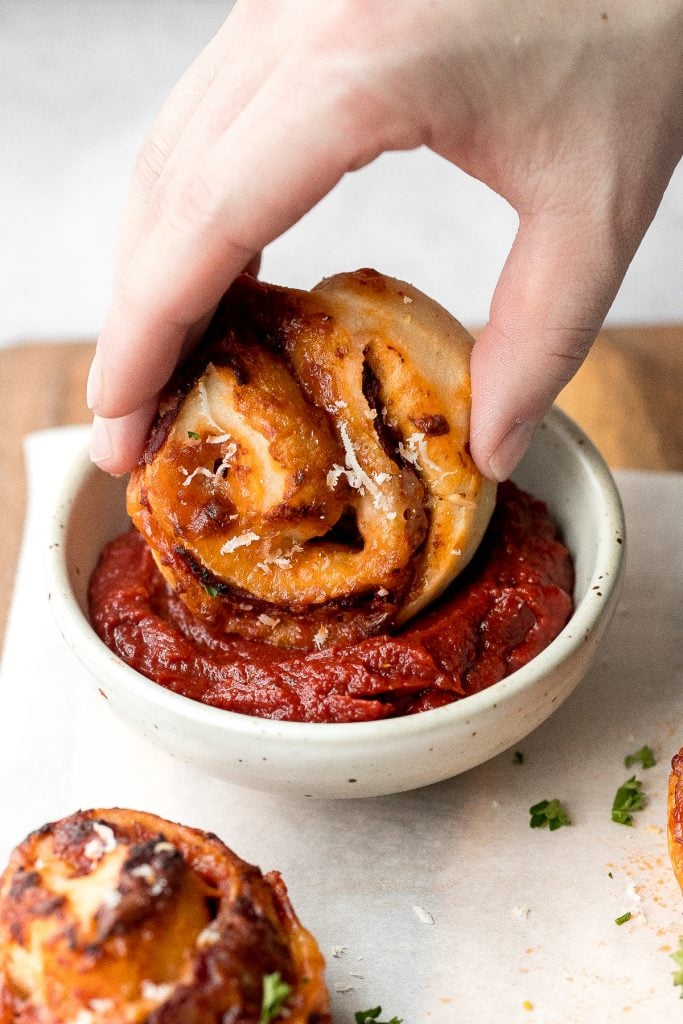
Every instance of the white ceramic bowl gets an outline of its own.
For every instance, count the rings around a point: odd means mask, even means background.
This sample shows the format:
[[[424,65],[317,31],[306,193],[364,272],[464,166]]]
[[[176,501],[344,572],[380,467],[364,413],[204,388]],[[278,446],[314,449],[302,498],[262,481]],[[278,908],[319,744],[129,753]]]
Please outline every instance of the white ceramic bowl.
[[[466,771],[519,742],[558,707],[583,677],[616,605],[625,552],[623,514],[618,492],[605,463],[587,437],[562,413],[554,409],[541,425],[514,479],[520,486],[545,501],[575,559],[575,613],[559,636],[528,664],[491,688],[444,707],[415,715],[376,722],[321,724],[268,721],[206,706],[166,690],[126,665],[101,642],[90,625],[87,607],[87,585],[104,544],[128,527],[124,500],[125,480],[113,479],[92,466],[85,451],[67,477],[55,511],[48,560],[48,581],[54,613],[64,638],[86,668],[92,682],[106,694],[110,709],[152,742],[207,773],[247,787],[328,798],[361,797],[398,792],[430,784]]]

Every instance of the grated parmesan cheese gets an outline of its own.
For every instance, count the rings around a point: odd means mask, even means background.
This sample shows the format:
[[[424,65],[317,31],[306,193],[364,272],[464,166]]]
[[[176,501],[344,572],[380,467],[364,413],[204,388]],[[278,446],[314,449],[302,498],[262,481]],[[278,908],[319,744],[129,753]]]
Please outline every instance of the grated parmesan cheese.
[[[642,897],[639,893],[635,883],[631,882],[628,887],[626,893],[627,897],[637,903],[641,902]]]
[[[105,892],[102,901],[102,905],[107,909],[115,909],[120,903],[122,899],[122,893],[117,889],[113,889]]]
[[[256,567],[265,573],[269,573],[272,564],[281,569],[291,568],[292,558],[295,554],[304,550],[303,545],[294,541],[288,553],[284,553],[281,549],[277,549],[276,552],[265,557],[263,561],[257,563]]]
[[[129,874],[133,877],[139,877],[149,885],[152,886],[156,881],[157,875],[149,863],[143,863],[131,869]]]
[[[317,632],[313,637],[313,642],[316,649],[320,650],[323,646],[326,639],[329,633],[328,627],[321,625]]]
[[[94,1015],[90,1010],[80,1009],[71,1024],[94,1024],[95,1019]]]
[[[424,471],[425,467],[441,474],[441,467],[427,456],[425,437],[424,433],[413,433],[403,442],[399,442],[397,451],[405,461],[415,466],[416,469]]]
[[[146,1000],[153,1000],[159,1002],[165,1001],[173,992],[175,985],[168,983],[157,984],[148,980],[144,980],[141,985],[141,997]]]
[[[345,423],[340,423],[339,428],[342,444],[344,448],[346,469],[336,464],[328,473],[326,479],[327,486],[333,491],[341,476],[345,476],[350,486],[364,496],[366,491],[372,495],[374,507],[387,512],[387,518],[396,519],[396,513],[389,511],[390,505],[389,498],[383,494],[378,485],[377,477],[382,478],[381,482],[390,479],[390,475],[381,473],[373,480],[365,471],[359,461]]]
[[[215,944],[221,939],[220,930],[216,921],[213,921],[203,929],[197,937],[196,944],[199,949],[203,949]]]
[[[403,296],[403,300],[404,304],[412,304],[414,300],[409,296],[404,294]]]
[[[186,478],[183,482],[183,486],[186,488],[197,475],[201,475],[214,480],[214,474],[207,468],[203,466],[197,466],[190,474],[184,467],[180,467],[180,470]]]
[[[93,836],[85,845],[83,849],[84,856],[90,860],[97,861],[101,859],[104,855],[104,845],[99,837]]]
[[[528,919],[530,912],[530,908],[528,908],[517,906],[512,907],[512,915],[517,918],[522,919]]]
[[[326,480],[326,485],[330,490],[334,490],[341,476],[346,474],[344,468],[337,464],[334,464],[331,470],[327,473]],[[323,515],[320,519],[324,519]]]
[[[427,911],[423,906],[413,905],[413,909],[420,922],[426,925],[434,925],[434,919],[431,913]]]
[[[346,474],[350,484],[354,489],[359,489],[364,486],[374,496],[379,493],[378,487],[363,469],[359,461],[351,440],[345,423],[340,423],[339,427],[342,442],[345,454],[345,461],[347,469]]]
[[[260,614],[257,621],[265,625],[270,627],[274,627],[279,624],[279,620],[272,617],[266,614]]]
[[[176,847],[169,842],[165,841],[159,841],[154,847],[154,853],[159,854],[165,852],[171,853],[176,851]]]
[[[93,830],[103,843],[103,852],[106,853],[113,851],[117,846],[117,841],[114,833],[111,827],[99,822],[93,822]]]
[[[220,550],[221,555],[231,553],[238,548],[250,545],[261,538],[258,535],[250,531],[229,539],[223,544]]]
[[[214,475],[215,479],[220,479],[227,475],[231,461],[237,452],[238,448],[237,443],[231,442],[228,446],[224,454],[221,462]]]
[[[384,597],[388,596],[389,592],[386,588],[382,587],[380,587],[377,591],[377,596],[380,597]]]
[[[105,1013],[115,1008],[114,1000],[109,998],[94,998],[89,1001],[89,1007],[96,1013]]]

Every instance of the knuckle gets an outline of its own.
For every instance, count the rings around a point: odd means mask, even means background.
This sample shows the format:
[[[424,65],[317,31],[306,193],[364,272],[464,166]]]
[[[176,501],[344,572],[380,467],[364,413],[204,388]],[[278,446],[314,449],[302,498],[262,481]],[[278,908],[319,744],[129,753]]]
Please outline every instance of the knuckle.
[[[184,235],[194,235],[207,232],[215,225],[221,210],[220,198],[214,185],[202,171],[194,171],[189,177],[179,182],[174,178],[167,186],[165,218],[172,230]]]
[[[133,177],[134,185],[145,193],[152,193],[163,171],[172,149],[172,142],[162,129],[156,129],[144,142],[139,153],[135,164]]]
[[[234,232],[226,232],[225,201],[217,181],[213,181],[202,171],[195,171],[190,177],[180,180],[175,178],[165,183],[166,192],[163,202],[164,207],[161,216],[171,234],[178,236],[182,239],[191,239],[193,243],[200,239],[219,238],[222,248],[242,260],[245,266],[252,258],[256,250]]]
[[[589,352],[598,330],[591,326],[582,329],[573,327],[570,331],[565,328],[547,329],[541,344],[539,345],[538,358],[545,360],[548,366],[550,379],[561,389],[576,373],[584,361]]]
[[[362,151],[358,164],[375,156],[383,149],[412,148],[421,142],[419,120],[409,102],[405,102],[405,69],[396,65],[392,41],[394,29],[383,5],[367,4],[366,0],[342,0],[323,15],[313,31],[297,43],[292,59],[301,66],[309,68],[317,84],[316,102],[339,126],[340,143],[351,140]]]
[[[381,50],[392,33],[392,28],[396,21],[396,12],[393,5],[367,3],[367,0],[337,0],[337,2],[321,9],[328,36],[326,42],[335,41],[339,45],[363,51]]]

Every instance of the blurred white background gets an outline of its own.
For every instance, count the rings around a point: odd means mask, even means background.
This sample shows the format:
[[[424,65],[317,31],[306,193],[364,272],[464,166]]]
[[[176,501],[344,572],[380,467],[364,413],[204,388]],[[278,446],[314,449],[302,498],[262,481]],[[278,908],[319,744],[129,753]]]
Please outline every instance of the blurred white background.
[[[108,302],[117,218],[137,150],[171,86],[219,26],[230,7],[228,0],[0,0],[0,346],[27,339],[95,337]],[[516,216],[503,200],[428,151],[386,155],[367,168],[347,177],[314,211],[266,251],[261,276],[278,283],[309,287],[326,274],[368,265],[411,281],[446,305],[469,326],[484,323],[495,282],[515,232]],[[607,320],[610,324],[683,320],[683,166],[679,166],[656,218],[640,248]]]

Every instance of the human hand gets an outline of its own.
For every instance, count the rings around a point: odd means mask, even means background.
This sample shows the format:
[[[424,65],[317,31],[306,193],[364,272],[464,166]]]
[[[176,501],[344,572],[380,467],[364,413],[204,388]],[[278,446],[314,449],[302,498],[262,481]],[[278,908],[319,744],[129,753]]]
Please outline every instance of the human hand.
[[[92,456],[106,471],[123,472],[137,460],[161,390],[178,360],[200,336],[217,303],[236,275],[331,189],[345,173],[367,164],[382,152],[426,145],[504,196],[519,214],[519,230],[493,296],[490,319],[473,349],[471,451],[483,473],[503,480],[524,452],[536,424],[586,356],[682,152],[682,0],[609,0],[599,5],[583,0],[543,6],[526,0],[511,6],[500,0],[374,0],[239,0],[221,30],[173,90],[140,154],[124,212],[114,294],[91,371],[88,399],[95,414]]]

